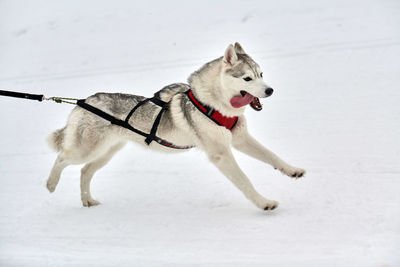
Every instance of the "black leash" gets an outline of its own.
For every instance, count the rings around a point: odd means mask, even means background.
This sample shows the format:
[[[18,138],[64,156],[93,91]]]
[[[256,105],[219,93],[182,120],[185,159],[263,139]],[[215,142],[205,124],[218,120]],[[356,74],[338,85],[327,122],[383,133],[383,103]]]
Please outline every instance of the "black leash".
[[[169,103],[163,101],[155,96],[152,98],[147,98],[140,102],[130,111],[125,120],[121,120],[85,102],[85,99],[81,99],[60,97],[52,97],[46,98],[44,95],[32,94],[0,90],[0,95],[9,97],[13,97],[41,101],[45,100],[49,100],[53,101],[57,103],[64,103],[73,104],[78,106],[108,121],[112,124],[120,126],[136,133],[144,137],[145,137],[145,142],[148,146],[153,140],[161,145],[171,148],[178,149],[189,149],[194,147],[192,146],[179,146],[169,142],[161,138],[156,136],[156,134],[162,115],[168,108]],[[159,114],[158,114],[149,134],[143,132],[131,126],[128,122],[130,118],[137,109],[141,106],[149,101],[161,107]]]
[[[73,101],[78,101],[79,99],[72,98],[58,97],[51,97],[47,98],[43,95],[35,94],[31,94],[19,92],[15,92],[11,91],[0,90],[0,95],[10,97],[20,98],[32,100],[36,100],[41,102],[44,100],[49,100],[53,101],[57,103],[62,103],[77,104],[74,102],[70,102]]]
[[[44,95],[30,94],[26,93],[16,92],[0,90],[0,95],[11,97],[21,98],[33,100],[43,101],[44,99]]]

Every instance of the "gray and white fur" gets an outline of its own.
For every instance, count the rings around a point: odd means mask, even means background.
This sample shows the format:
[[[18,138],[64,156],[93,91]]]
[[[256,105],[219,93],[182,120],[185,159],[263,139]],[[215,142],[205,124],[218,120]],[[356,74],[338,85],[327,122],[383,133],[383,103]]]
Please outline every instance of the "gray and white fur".
[[[255,97],[262,98],[269,96],[267,90],[272,90],[263,80],[259,65],[249,56],[245,53],[239,42],[234,45],[229,45],[225,52],[224,56],[208,63],[189,76],[188,84],[173,84],[165,87],[155,94],[160,99],[169,103],[169,107],[163,115],[156,135],[177,145],[185,146],[192,145],[204,151],[212,163],[257,207],[264,210],[272,210],[278,206],[278,202],[266,198],[257,192],[245,174],[240,168],[231,151],[232,147],[272,166],[288,176],[296,178],[302,177],[305,173],[304,169],[294,167],[285,162],[258,142],[248,133],[244,113],[245,107],[235,108],[230,104],[230,99],[241,95],[241,91],[245,91]],[[50,174],[47,183],[47,187],[50,192],[54,192],[64,168],[73,164],[85,164],[81,171],[81,197],[83,205],[88,207],[100,204],[91,196],[90,183],[94,173],[102,167],[129,141],[133,141],[155,150],[170,152],[183,151],[164,147],[154,142],[149,145],[145,144],[143,137],[120,126],[114,125],[100,117],[77,106],[72,111],[65,127],[52,133],[48,139],[49,144],[59,153]],[[86,102],[120,119],[124,120],[132,108],[145,98],[141,96],[117,93],[98,93],[87,98]],[[231,131],[214,123],[196,108],[184,93],[188,88],[192,90],[197,99],[228,117],[239,116],[237,124]],[[150,103],[142,106],[134,113],[129,122],[132,126],[148,133],[160,108]],[[252,81],[245,81],[243,77],[250,77]]]

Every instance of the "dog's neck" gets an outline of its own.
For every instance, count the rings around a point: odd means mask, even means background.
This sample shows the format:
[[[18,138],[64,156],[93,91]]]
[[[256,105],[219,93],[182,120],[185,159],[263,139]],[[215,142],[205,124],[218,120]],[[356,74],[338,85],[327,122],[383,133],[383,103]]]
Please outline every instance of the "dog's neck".
[[[196,98],[203,103],[208,106],[217,110],[222,114],[228,117],[241,116],[244,112],[245,107],[239,108],[233,108],[230,103],[231,96],[224,94],[224,90],[221,81],[221,71],[223,71],[222,61],[222,57],[221,57],[204,65],[202,68],[190,75],[188,82]]]

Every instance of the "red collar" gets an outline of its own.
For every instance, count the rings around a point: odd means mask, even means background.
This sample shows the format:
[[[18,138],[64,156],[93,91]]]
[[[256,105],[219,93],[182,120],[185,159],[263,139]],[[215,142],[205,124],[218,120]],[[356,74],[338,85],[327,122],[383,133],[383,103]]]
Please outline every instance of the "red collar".
[[[222,115],[219,111],[205,105],[195,98],[193,92],[189,90],[185,92],[192,103],[193,103],[195,107],[213,121],[220,126],[224,126],[227,130],[232,130],[233,128],[236,124],[238,120],[237,116],[233,117],[229,117]]]

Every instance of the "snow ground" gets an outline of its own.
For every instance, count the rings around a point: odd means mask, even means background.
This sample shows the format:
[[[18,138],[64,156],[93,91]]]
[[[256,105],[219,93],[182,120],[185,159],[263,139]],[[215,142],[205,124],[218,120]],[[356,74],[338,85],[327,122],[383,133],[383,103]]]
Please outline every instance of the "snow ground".
[[[274,96],[265,100],[263,112],[246,111],[251,131],[256,138],[293,165],[306,168],[308,172],[304,179],[293,181],[259,162],[237,153],[239,163],[261,193],[281,203],[275,212],[260,212],[211,165],[200,151],[166,156],[131,145],[118,154],[93,180],[92,194],[104,204],[93,208],[81,208],[79,189],[79,166],[66,168],[55,194],[49,194],[44,185],[56,155],[47,146],[45,139],[50,132],[63,126],[72,106],[12,99],[0,97],[0,266],[400,266],[400,165],[400,86],[400,1],[319,1],[195,1],[154,2],[114,1],[20,1],[2,0],[0,4],[0,89],[83,98],[97,91],[138,93],[147,96],[171,82],[184,82],[189,74],[208,61],[220,56],[228,44],[238,40],[264,70],[264,77],[275,89]]]

